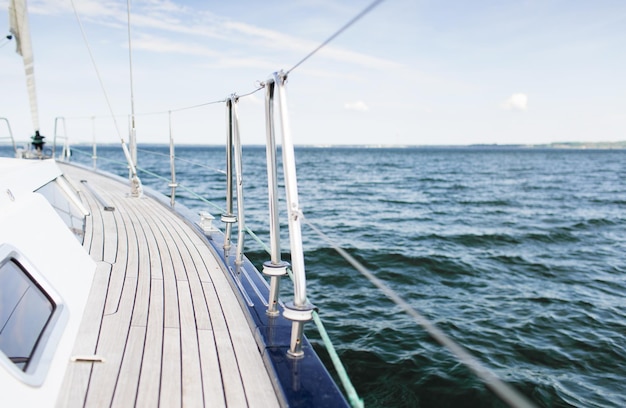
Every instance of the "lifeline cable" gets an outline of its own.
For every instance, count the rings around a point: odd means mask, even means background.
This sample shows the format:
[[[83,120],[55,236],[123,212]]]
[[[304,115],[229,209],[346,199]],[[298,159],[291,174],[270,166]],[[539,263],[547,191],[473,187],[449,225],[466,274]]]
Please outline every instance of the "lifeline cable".
[[[203,168],[222,174],[226,175],[226,171],[214,168],[195,161],[184,159],[179,157],[175,157],[175,161],[176,160],[184,162]],[[170,157],[170,155],[149,150],[143,149],[138,149],[140,148],[136,149],[141,152],[153,155],[159,156]]]
[[[197,108],[214,104],[225,103],[227,100],[227,98],[223,98],[221,99],[212,101],[198,104],[190,106],[173,109],[165,111],[158,111],[146,113],[141,113],[135,115],[139,116],[144,116],[151,115],[164,114],[170,112],[178,112]],[[251,91],[241,95],[235,94],[233,95],[237,95],[237,98],[243,98],[254,94],[263,89],[264,89],[264,84],[259,82],[258,87]]]

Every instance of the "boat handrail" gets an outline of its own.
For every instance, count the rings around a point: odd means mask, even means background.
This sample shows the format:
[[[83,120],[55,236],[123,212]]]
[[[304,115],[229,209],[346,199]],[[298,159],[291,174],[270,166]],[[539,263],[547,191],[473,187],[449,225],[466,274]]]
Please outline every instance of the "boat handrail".
[[[294,267],[285,269],[294,283],[294,301],[284,304],[283,316],[292,321],[292,335],[288,355],[295,359],[303,355],[299,342],[305,322],[312,319],[316,324],[350,401],[353,406],[360,406],[360,399],[350,392],[351,382],[340,374],[346,371],[339,360],[335,361],[332,343],[326,341],[323,332],[325,332],[318,315],[306,297],[306,285],[304,269],[296,270],[298,251],[302,257],[302,247],[300,222],[304,223],[319,234],[319,230],[307,220],[298,205],[296,188],[286,192],[290,232],[290,240],[292,260]],[[434,338],[474,372],[499,398],[513,406],[527,407],[532,405],[523,395],[500,380],[461,347],[449,338],[387,287],[364,267],[358,263],[336,244],[330,244],[359,271],[376,285],[392,300],[397,303]],[[270,195],[270,206],[277,210],[277,205],[274,201],[278,184],[271,173],[276,171],[275,157],[276,149],[274,137],[274,104],[278,104],[278,110],[282,140],[283,172],[285,179],[285,190],[289,189],[292,183],[296,183],[294,146],[291,140],[286,108],[285,85],[286,75],[281,72],[268,79],[264,85],[266,92],[266,130],[268,137],[266,148],[268,159],[268,191]],[[177,187],[188,192],[196,198],[216,208],[222,215],[222,220],[227,219],[226,228],[230,235],[238,217],[233,214],[233,165],[240,161],[241,155],[240,150],[235,161],[235,152],[241,148],[239,136],[233,137],[240,130],[233,124],[237,121],[236,112],[236,96],[232,95],[227,101],[227,160],[226,176],[227,180],[226,209],[219,207],[187,187],[177,183]],[[277,243],[271,243],[269,248],[245,225],[239,224],[240,232],[245,231],[259,241],[275,262],[280,262],[280,250]],[[175,176],[170,179],[137,166],[137,170],[150,175],[170,184]],[[271,306],[274,294],[269,293],[267,315],[275,318],[278,313],[272,313]],[[278,225],[270,214],[270,229],[279,237]],[[176,160],[175,154],[170,149],[170,160]],[[237,193],[242,198],[243,183]],[[210,168],[199,163],[187,161],[195,165]],[[238,210],[243,211],[243,203],[238,204]],[[294,221],[298,222],[295,234],[293,227]],[[153,154],[167,156],[160,153],[141,150]],[[110,160],[123,165],[127,162]],[[297,299],[304,307],[296,306]],[[238,189],[241,179],[237,176]],[[276,93],[279,100],[273,100]],[[241,168],[235,170],[241,175]],[[278,278],[274,286],[278,287]],[[271,259],[264,266],[272,263]]]
[[[171,180],[168,186],[171,189],[170,194],[170,203],[171,207],[175,207],[175,203],[176,189],[178,185],[176,181],[175,160],[175,150],[173,134],[172,130],[171,111],[169,111],[168,114],[169,141],[169,148],[170,170]],[[134,148],[137,150],[137,147]]]
[[[291,275],[294,283],[294,300],[284,305],[283,316],[292,322],[291,341],[288,356],[295,360],[303,355],[300,342],[304,323],[310,320],[319,321],[319,316],[306,297],[306,277],[304,265],[301,229],[301,223],[305,222],[318,233],[317,228],[306,220],[299,206],[295,162],[294,147],[290,132],[285,88],[286,76],[384,0],[374,0],[370,5],[288,70],[275,73],[260,87],[249,93],[238,97],[234,94],[224,100],[217,100],[185,108],[189,109],[224,102],[227,106],[226,205],[226,209],[221,211],[225,229],[224,250],[229,251],[233,224],[239,222],[238,255],[243,249],[243,231],[252,233],[245,225],[243,218],[243,185],[241,177],[241,148],[236,110],[237,99],[266,88],[266,129],[268,140],[266,147],[268,162],[268,185],[270,205],[270,225],[271,241],[270,248],[265,247],[272,259],[264,264],[276,265],[281,263],[280,254],[278,223],[271,209],[277,210],[276,170],[274,129],[274,103],[278,104],[278,114],[282,139],[283,171],[285,185],[292,266],[285,271]],[[474,372],[500,398],[513,406],[532,406],[523,395],[505,384],[483,367],[468,353],[444,334],[397,295],[340,247],[331,242],[333,247],[387,296],[401,307],[434,338]],[[135,178],[137,169],[170,183],[172,190],[171,205],[174,205],[175,188],[182,188],[203,201],[215,205],[175,181],[175,166],[171,163],[171,180],[136,166],[136,160],[131,160],[124,139],[120,137],[125,155]],[[363,406],[347,379],[347,387],[343,377],[343,366],[335,366],[353,406]],[[238,216],[233,215],[233,159],[236,167],[238,206]],[[277,315],[271,308],[274,295],[270,293],[267,312],[271,319]],[[170,161],[175,161],[170,118]],[[320,332],[334,364],[334,359],[324,335]],[[111,117],[116,121],[111,108]],[[273,280],[272,273],[266,273]],[[278,97],[274,102],[275,93]]]
[[[237,246],[235,258],[235,262],[238,266],[242,263],[244,242],[245,224],[243,189],[242,152],[239,128],[239,123],[237,106],[238,98],[234,93],[226,103],[228,119],[227,137],[231,148],[227,150],[227,155],[231,155],[234,160],[230,160],[231,165],[234,164],[235,168],[235,174],[237,202],[237,223],[238,229]],[[232,204],[232,187],[229,190],[231,206]],[[232,183],[232,179],[229,178],[228,183]]]
[[[270,204],[270,228],[273,232],[268,246],[246,225],[238,222],[241,218],[241,214],[233,215],[233,195],[232,180],[234,175],[237,179],[237,189],[241,184],[241,191],[237,190],[237,199],[243,198],[243,183],[241,178],[242,170],[236,162],[242,163],[241,140],[238,134],[239,129],[237,124],[236,108],[237,96],[231,95],[229,108],[227,102],[227,167],[225,172],[194,161],[176,157],[173,138],[170,125],[170,155],[139,148],[139,152],[159,156],[169,156],[170,163],[171,179],[137,165],[136,171],[150,176],[162,181],[170,187],[175,182],[177,188],[188,193],[193,197],[214,208],[215,212],[233,217],[233,222],[225,224],[232,234],[232,224],[237,222],[240,235],[237,240],[242,243],[241,251],[243,252],[243,241],[241,233],[248,233],[270,256],[270,261],[264,263],[263,273],[270,277],[270,290],[266,314],[271,318],[280,315],[277,309],[280,277],[288,274],[294,283],[294,302],[289,302],[283,306],[291,305],[292,309],[286,309],[286,318],[292,320],[292,336],[288,355],[299,359],[303,354],[301,348],[304,322],[313,320],[352,406],[357,407],[362,406],[362,401],[357,394],[317,312],[306,297],[306,282],[295,283],[297,279],[305,279],[304,269],[295,274],[287,262],[281,261],[280,248],[280,231],[278,213],[277,149],[274,131],[274,92],[276,88],[284,93],[284,74],[278,72],[273,79],[268,80],[264,86],[266,90],[266,125],[268,142],[266,148],[268,175],[268,189]],[[227,175],[227,209],[222,208],[176,180],[174,162],[177,160]],[[295,157],[293,144],[285,145],[283,136],[283,154],[286,149],[291,149],[291,158],[283,158],[284,174],[290,171],[291,180],[297,182],[295,176]],[[129,164],[125,161],[101,157],[102,160],[125,166]],[[296,204],[288,202],[288,207],[298,209],[290,215],[297,217],[301,213]],[[281,115],[286,115],[286,99],[283,94],[283,105],[278,108]],[[73,152],[87,156],[91,153],[79,148],[74,148]],[[295,251],[300,251],[303,260],[301,233],[300,240],[295,246]],[[296,299],[301,299],[304,307],[296,308]],[[244,209],[243,202],[237,202],[238,211]],[[288,123],[281,126],[281,130],[288,132]],[[291,160],[291,169],[285,164],[286,160]],[[174,206],[173,193],[169,203]],[[303,320],[298,313],[310,318]],[[235,175],[232,170],[233,164],[236,168]],[[295,309],[295,320],[293,310]]]
[[[221,221],[225,223],[224,240],[224,250],[229,251],[231,244],[232,226],[237,221],[236,217],[233,213],[233,193],[232,180],[233,154],[232,152],[233,148],[232,144],[233,140],[230,134],[232,127],[231,120],[232,122],[232,116],[229,111],[229,106],[230,103],[227,99],[226,103],[227,107],[227,126],[226,149],[226,207],[225,211],[221,216]]]
[[[267,81],[265,85],[266,93],[265,99],[266,147],[266,163],[267,169],[269,221],[270,247],[268,251],[271,259],[263,264],[263,273],[270,278],[270,289],[268,297],[268,307],[265,313],[270,316],[277,316],[279,313],[277,309],[281,277],[287,274],[287,270],[288,264],[281,260],[280,233],[280,229],[278,203],[278,185],[275,132],[274,119],[274,81]]]
[[[7,118],[1,117],[0,116],[0,120],[4,121],[6,124],[8,131],[8,136],[2,137],[0,137],[0,140],[5,139],[10,139],[14,150],[14,152],[17,156],[17,147],[14,139],[9,120]]]
[[[270,106],[275,92],[278,96],[277,100],[281,139],[283,172],[287,208],[291,262],[291,269],[293,274],[294,297],[293,302],[287,302],[284,306],[283,316],[292,322],[291,344],[288,354],[294,358],[302,357],[301,343],[304,323],[313,319],[314,306],[307,301],[306,292],[306,278],[301,229],[301,210],[299,206],[294,145],[290,129],[285,86],[287,76],[282,72],[275,72],[267,82],[274,83],[273,87],[266,88],[267,92],[272,91],[268,98]],[[274,121],[274,115],[267,115],[266,120]],[[274,128],[273,123],[265,127]]]

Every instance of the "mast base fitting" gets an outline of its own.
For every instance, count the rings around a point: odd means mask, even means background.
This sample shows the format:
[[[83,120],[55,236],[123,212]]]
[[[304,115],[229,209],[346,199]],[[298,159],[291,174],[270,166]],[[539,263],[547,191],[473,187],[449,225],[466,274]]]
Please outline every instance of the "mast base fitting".
[[[289,263],[284,261],[280,261],[279,263],[275,264],[270,261],[266,261],[263,265],[263,274],[267,276],[275,276],[279,277],[287,274],[287,268],[289,267]]]

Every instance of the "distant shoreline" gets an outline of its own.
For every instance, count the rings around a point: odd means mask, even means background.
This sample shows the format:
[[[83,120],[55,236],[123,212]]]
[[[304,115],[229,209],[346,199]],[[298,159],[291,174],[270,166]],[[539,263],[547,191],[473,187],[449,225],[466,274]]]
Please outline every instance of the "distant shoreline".
[[[387,148],[391,149],[396,148],[440,149],[482,149],[489,150],[524,149],[528,150],[535,149],[561,149],[584,150],[617,150],[626,149],[626,141],[618,142],[558,142],[546,144],[479,144],[457,145],[296,145],[296,147],[319,148],[369,148],[373,149],[380,148],[382,149]]]
[[[406,148],[429,149],[474,149],[495,150],[518,149],[522,150],[545,149],[595,150],[621,150],[626,149],[626,141],[619,141],[617,142],[556,142],[545,144],[479,144],[457,145],[377,145],[371,144],[353,145],[329,144],[319,145],[303,144],[294,146],[297,148],[352,148],[375,149],[399,149]],[[223,144],[178,143],[176,146],[181,147],[223,147]],[[139,143],[138,146],[169,146],[165,143]],[[97,146],[118,146],[120,143],[98,143]],[[72,144],[75,146],[91,146],[91,143],[81,143]],[[245,145],[242,147],[264,147],[264,145]]]

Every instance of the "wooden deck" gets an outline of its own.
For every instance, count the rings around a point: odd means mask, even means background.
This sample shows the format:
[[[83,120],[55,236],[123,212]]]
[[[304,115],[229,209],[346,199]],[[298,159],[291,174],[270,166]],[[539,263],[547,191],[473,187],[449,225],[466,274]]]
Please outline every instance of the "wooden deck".
[[[198,406],[264,407],[278,406],[277,397],[250,328],[223,270],[212,252],[195,232],[172,212],[151,198],[129,198],[129,185],[71,166],[59,165],[92,213],[87,218],[84,245],[98,265],[79,335],[73,350],[74,360],[69,364],[57,405],[66,407],[87,406],[193,407]],[[98,195],[116,209],[106,212]],[[80,180],[87,180],[88,188]]]

